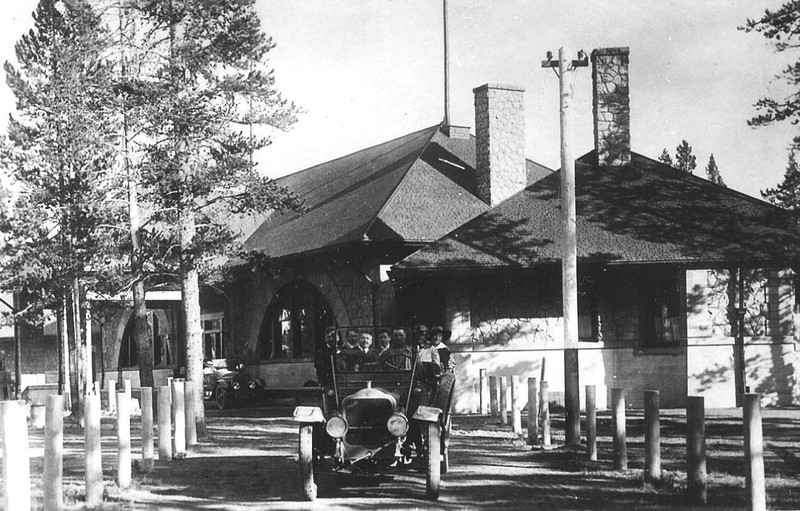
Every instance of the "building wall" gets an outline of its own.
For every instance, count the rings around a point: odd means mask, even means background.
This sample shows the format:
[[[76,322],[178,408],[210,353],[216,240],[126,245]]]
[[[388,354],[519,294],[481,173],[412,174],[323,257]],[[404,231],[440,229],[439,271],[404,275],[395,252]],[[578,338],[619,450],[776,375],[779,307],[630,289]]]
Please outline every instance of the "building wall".
[[[686,298],[679,317],[680,345],[673,347],[645,348],[640,339],[638,281],[659,270],[643,270],[641,275],[631,269],[604,276],[598,295],[599,341],[579,343],[580,387],[589,384],[597,386],[599,407],[610,401],[610,389],[617,386],[626,389],[627,405],[634,407],[643,406],[643,390],[660,390],[661,407],[684,408],[686,395],[703,395],[709,408],[735,406],[734,369],[734,341],[729,308],[729,272],[716,270],[691,270],[680,273],[680,295]],[[454,409],[458,412],[477,412],[479,408],[479,375],[482,368],[490,375],[507,376],[542,377],[542,367],[552,393],[563,393],[563,326],[560,315],[560,284],[554,285],[553,276],[522,279],[518,277],[480,279],[475,276],[454,281],[448,287],[445,306],[449,326],[453,333],[451,344],[457,360],[458,389]],[[800,403],[800,358],[795,348],[793,274],[787,270],[748,272],[745,290],[745,339],[746,383],[751,391],[762,393],[764,405],[795,405]]]

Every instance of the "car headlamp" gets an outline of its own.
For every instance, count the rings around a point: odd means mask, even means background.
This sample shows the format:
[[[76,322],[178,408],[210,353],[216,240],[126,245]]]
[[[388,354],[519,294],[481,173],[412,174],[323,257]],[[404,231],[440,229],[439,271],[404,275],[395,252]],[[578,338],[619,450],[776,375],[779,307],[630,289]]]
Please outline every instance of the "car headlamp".
[[[255,389],[256,387],[256,382],[254,381],[250,381],[249,384],[249,388],[251,389]]]
[[[232,386],[234,390],[239,390],[240,388],[240,383],[238,382],[233,382]]]
[[[408,431],[409,427],[408,420],[404,414],[400,413],[395,413],[390,416],[387,422],[387,428],[390,433],[394,436],[399,437],[405,436]]]
[[[346,420],[342,417],[337,415],[331,417],[327,420],[325,428],[328,435],[334,438],[342,438],[346,434],[348,427]]]
[[[329,397],[334,397],[335,393],[335,389],[333,387],[329,387],[325,390],[325,394]]]

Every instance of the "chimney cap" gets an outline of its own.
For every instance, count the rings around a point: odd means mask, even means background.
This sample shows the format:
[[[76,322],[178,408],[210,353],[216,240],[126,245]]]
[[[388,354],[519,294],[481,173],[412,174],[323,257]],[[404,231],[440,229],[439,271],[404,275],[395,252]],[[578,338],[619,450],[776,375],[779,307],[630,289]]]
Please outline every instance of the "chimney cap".
[[[477,87],[473,89],[473,94],[484,90],[495,89],[506,90],[516,92],[523,92],[526,90],[522,87],[513,85],[505,84],[490,84],[488,83]]]
[[[630,51],[630,47],[610,47],[608,48],[600,48],[592,50],[592,57],[599,56],[622,55],[629,55]]]

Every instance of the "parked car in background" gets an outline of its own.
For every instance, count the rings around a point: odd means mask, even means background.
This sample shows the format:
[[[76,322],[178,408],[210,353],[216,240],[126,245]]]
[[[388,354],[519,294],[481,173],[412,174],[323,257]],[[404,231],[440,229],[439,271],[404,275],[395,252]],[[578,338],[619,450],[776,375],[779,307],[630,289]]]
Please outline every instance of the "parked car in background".
[[[417,361],[417,351],[412,344],[406,351],[371,362],[349,365],[342,359],[348,356],[345,349],[325,348],[317,354],[320,383],[323,387],[320,406],[298,406],[294,412],[294,420],[299,423],[299,463],[303,494],[309,501],[317,498],[316,472],[326,466],[336,471],[342,470],[374,474],[414,468],[426,472],[426,495],[433,500],[438,499],[441,474],[448,469],[447,445],[449,432],[449,413],[455,380],[453,372],[444,372],[440,364]]]
[[[259,378],[254,378],[242,370],[242,365],[236,361],[228,359],[211,359],[205,361],[204,374],[204,398],[208,400],[214,400],[220,410],[228,409],[255,400],[263,395],[266,384],[264,380]]]

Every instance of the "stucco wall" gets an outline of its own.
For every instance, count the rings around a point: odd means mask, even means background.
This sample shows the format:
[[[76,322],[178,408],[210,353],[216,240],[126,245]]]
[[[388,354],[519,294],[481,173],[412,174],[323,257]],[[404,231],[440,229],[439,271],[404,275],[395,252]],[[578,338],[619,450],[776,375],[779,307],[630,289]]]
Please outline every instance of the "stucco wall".
[[[660,390],[661,407],[667,408],[684,407],[687,394],[705,396],[707,407],[735,407],[733,352],[734,339],[731,335],[731,315],[728,311],[728,272],[715,270],[691,270],[680,273],[680,292],[686,299],[679,318],[680,346],[645,350],[639,340],[639,310],[636,275],[627,271],[604,277],[598,297],[599,342],[579,342],[580,385],[596,384],[600,407],[610,400],[610,388],[625,388],[629,407],[642,407],[644,390]],[[473,278],[458,280],[449,285],[445,302],[448,322],[453,333],[452,348],[456,352],[458,385],[455,407],[456,412],[476,412],[479,408],[479,375],[482,368],[492,375],[517,375],[540,378],[542,363],[546,361],[545,377],[552,392],[563,392],[562,325],[560,315],[560,289],[549,276],[525,279]],[[794,300],[791,271],[749,272],[745,291],[745,335],[746,384],[752,391],[762,393],[764,405],[800,404],[800,358],[795,350],[792,307]]]

